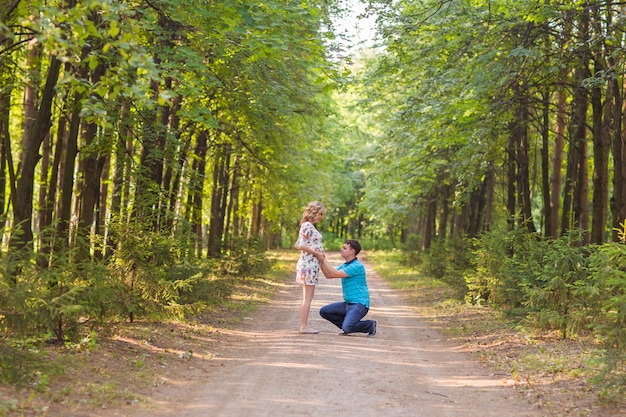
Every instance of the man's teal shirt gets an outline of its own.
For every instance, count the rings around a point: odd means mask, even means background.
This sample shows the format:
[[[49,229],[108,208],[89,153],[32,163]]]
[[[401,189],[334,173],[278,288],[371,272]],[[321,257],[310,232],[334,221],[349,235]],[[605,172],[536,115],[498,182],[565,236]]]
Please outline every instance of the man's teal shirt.
[[[366,275],[364,265],[356,258],[351,261],[343,264],[336,268],[338,270],[342,270],[347,274],[347,278],[342,278],[342,289],[344,301],[348,303],[359,303],[365,305],[368,309],[370,306],[370,300],[369,293],[366,281]]]

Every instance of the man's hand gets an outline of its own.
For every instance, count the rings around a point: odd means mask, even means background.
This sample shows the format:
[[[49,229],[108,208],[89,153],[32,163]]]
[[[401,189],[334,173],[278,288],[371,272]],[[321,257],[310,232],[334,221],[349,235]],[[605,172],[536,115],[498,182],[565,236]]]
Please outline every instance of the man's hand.
[[[327,259],[323,255],[320,259],[319,257],[321,269],[324,275],[327,279],[338,278],[346,278],[347,274],[342,270],[338,270],[331,266]]]

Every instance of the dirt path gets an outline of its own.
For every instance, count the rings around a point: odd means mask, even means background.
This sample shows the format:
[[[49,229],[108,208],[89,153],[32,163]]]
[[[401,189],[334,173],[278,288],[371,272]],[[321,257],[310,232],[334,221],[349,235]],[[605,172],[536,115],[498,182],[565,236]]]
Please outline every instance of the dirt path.
[[[333,416],[357,414],[362,417],[385,416],[419,416],[428,417],[451,416],[541,416],[541,412],[524,399],[505,375],[498,375],[478,364],[458,346],[451,344],[420,319],[397,292],[390,290],[366,263],[372,304],[368,317],[378,320],[378,335],[372,339],[364,335],[338,336],[338,329],[319,317],[319,308],[326,303],[341,299],[340,280],[323,280],[317,289],[312,310],[312,325],[322,331],[317,335],[301,335],[297,333],[300,289],[296,284],[280,290],[274,300],[243,323],[238,331],[220,332],[219,341],[214,343],[215,357],[203,368],[191,367],[187,376],[179,380],[171,380],[159,387],[152,403],[122,413],[127,416],[227,417],[254,416]],[[333,263],[338,264],[339,259],[335,256]]]

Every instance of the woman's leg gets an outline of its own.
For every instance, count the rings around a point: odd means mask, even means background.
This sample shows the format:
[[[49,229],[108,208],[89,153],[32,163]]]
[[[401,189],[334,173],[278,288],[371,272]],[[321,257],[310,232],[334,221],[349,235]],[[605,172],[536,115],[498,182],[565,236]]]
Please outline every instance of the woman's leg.
[[[300,333],[314,334],[319,332],[319,331],[308,326],[308,321],[309,313],[312,300],[314,295],[315,287],[314,285],[310,285],[302,284],[303,294],[300,309]]]

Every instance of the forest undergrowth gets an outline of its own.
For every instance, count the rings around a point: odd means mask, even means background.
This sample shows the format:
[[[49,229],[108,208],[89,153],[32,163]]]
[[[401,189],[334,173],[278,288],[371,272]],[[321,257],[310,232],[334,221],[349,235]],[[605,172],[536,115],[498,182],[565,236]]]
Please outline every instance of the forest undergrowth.
[[[154,318],[138,316],[133,322],[122,320],[112,322],[96,331],[83,328],[74,340],[61,343],[48,336],[24,337],[0,335],[0,417],[17,416],[53,416],[101,410],[147,401],[152,388],[166,383],[171,375],[185,371],[211,359],[215,346],[222,342],[220,329],[228,329],[242,322],[256,309],[269,300],[277,289],[291,282],[291,270],[295,261],[292,252],[267,254],[272,267],[268,272],[226,275],[203,287],[203,307],[197,314],[176,318]]]

